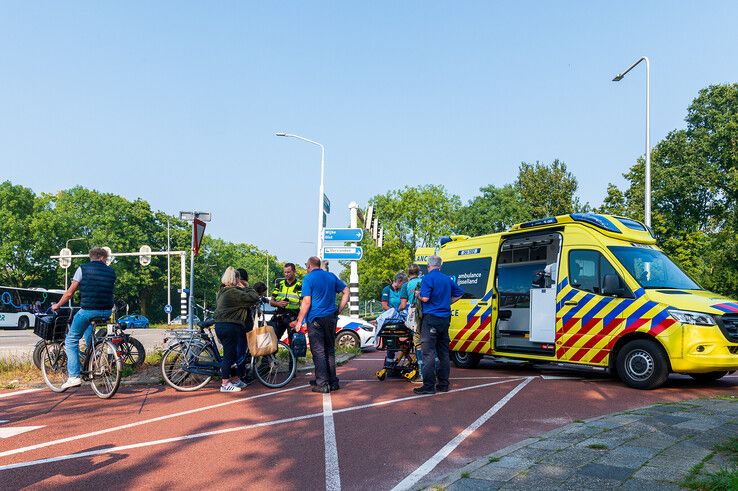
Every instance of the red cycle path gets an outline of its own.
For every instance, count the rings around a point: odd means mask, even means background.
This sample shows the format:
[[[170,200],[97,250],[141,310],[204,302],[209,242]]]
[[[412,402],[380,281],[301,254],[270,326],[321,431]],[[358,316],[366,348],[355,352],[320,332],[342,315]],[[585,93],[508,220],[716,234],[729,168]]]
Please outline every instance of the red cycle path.
[[[0,398],[0,428],[34,426],[43,427],[0,440],[0,488],[63,489],[98,486],[195,489],[216,485],[222,489],[325,489],[327,479],[345,489],[391,489],[521,384],[525,386],[426,475],[420,483],[427,482],[498,449],[574,421],[655,403],[738,392],[738,377],[729,377],[712,385],[698,384],[685,377],[672,377],[664,388],[653,391],[636,391],[592,372],[555,372],[496,366],[488,361],[476,370],[452,369],[452,392],[420,397],[411,393],[414,386],[403,380],[377,381],[373,372],[381,366],[383,353],[368,353],[339,368],[342,389],[331,394],[339,476],[327,475],[324,439],[323,395],[310,392],[305,385],[310,376],[300,374],[284,391],[270,390],[255,384],[238,394],[221,394],[212,386],[194,393],[179,393],[165,387],[125,388],[110,401],[98,400],[87,386],[59,395],[45,390]],[[12,464],[23,464],[17,468],[5,468]],[[92,455],[74,456],[84,451]]]

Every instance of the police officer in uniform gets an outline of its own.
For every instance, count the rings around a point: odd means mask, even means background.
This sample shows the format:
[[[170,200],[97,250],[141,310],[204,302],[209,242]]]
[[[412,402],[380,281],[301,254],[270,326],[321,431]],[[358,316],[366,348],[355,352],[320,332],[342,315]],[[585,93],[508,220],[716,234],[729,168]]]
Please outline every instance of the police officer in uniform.
[[[278,309],[273,318],[275,331],[278,339],[280,340],[286,330],[291,345],[293,332],[290,328],[290,323],[296,319],[300,308],[300,303],[302,286],[302,282],[296,278],[296,269],[294,263],[286,263],[283,269],[284,279],[280,280],[272,292],[272,297],[270,301],[270,305]]]

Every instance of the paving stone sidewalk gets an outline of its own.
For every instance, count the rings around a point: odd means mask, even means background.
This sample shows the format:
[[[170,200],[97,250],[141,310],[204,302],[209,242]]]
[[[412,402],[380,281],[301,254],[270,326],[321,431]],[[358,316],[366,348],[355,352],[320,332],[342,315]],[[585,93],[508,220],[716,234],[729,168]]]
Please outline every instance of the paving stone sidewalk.
[[[449,491],[472,490],[554,489],[585,490],[619,489],[626,490],[677,490],[691,469],[711,455],[715,446],[738,434],[738,398],[728,399],[704,399],[656,405],[573,423],[498,451],[449,475],[439,483],[426,489],[445,489]],[[706,460],[704,470],[710,472],[735,464],[721,461],[720,454]]]

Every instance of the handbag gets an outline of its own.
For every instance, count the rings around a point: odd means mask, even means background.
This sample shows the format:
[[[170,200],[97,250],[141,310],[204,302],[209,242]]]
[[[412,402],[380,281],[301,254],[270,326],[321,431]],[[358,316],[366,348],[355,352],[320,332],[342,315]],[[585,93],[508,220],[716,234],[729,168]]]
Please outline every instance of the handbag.
[[[277,351],[278,341],[273,328],[264,322],[263,317],[259,313],[255,313],[254,318],[254,326],[252,330],[246,333],[248,348],[250,354],[255,357],[271,355]]]

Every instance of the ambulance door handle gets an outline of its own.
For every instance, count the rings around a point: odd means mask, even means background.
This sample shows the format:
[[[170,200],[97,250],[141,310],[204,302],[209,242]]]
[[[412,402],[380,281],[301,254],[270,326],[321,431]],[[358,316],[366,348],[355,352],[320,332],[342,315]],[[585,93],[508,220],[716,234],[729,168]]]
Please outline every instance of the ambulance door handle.
[[[484,306],[490,305],[489,304],[489,302],[478,302],[477,305]]]
[[[569,306],[579,305],[577,301],[570,300],[565,302],[564,305]]]

